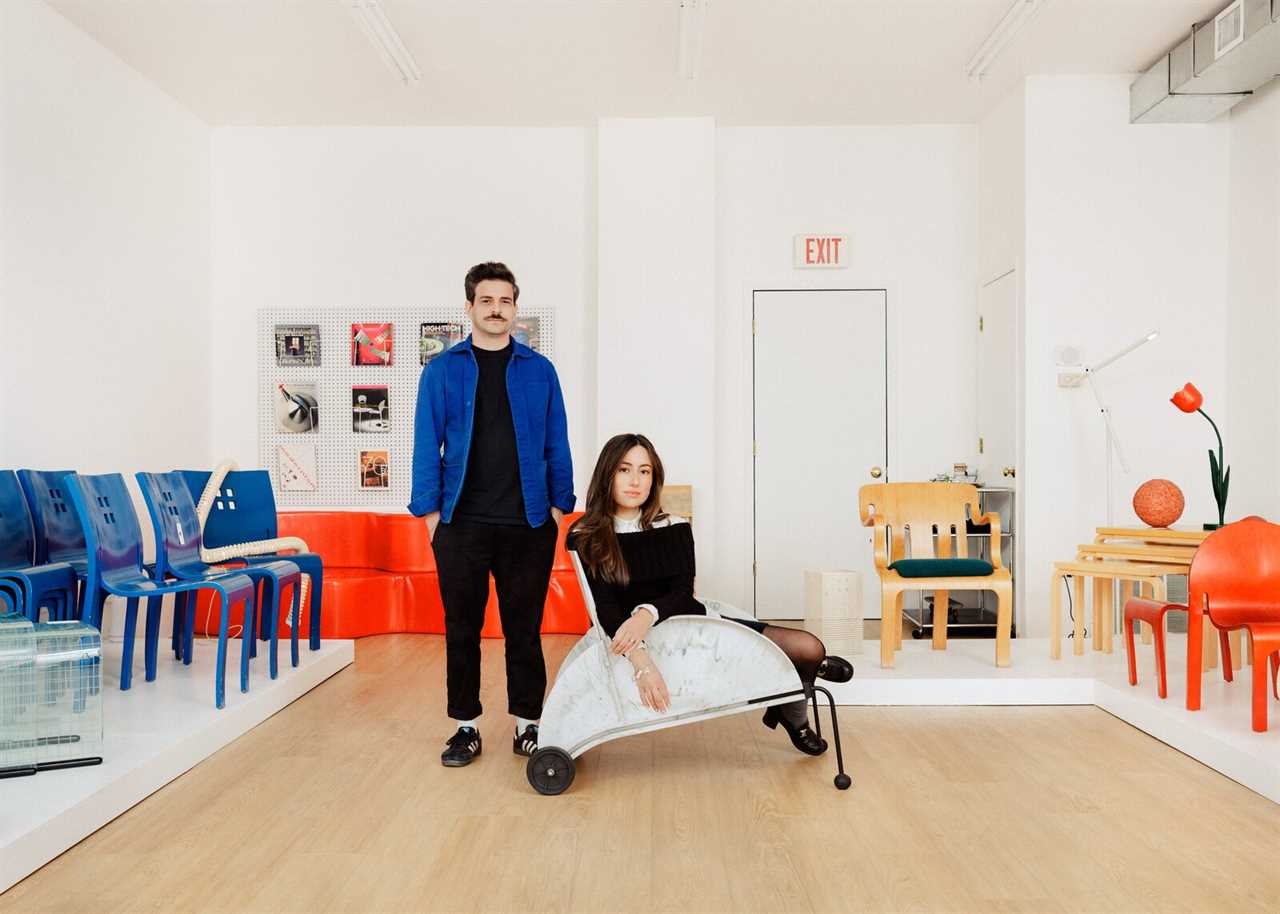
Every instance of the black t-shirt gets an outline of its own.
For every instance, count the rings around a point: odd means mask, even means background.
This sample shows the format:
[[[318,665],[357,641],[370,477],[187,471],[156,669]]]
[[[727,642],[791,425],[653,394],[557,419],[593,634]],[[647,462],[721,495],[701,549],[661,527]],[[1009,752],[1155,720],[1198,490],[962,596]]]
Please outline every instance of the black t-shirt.
[[[494,351],[471,347],[479,368],[473,417],[473,428],[466,473],[454,516],[477,522],[497,524],[528,525],[522,494],[514,425],[506,383],[506,370],[514,352],[513,343],[502,350]]]

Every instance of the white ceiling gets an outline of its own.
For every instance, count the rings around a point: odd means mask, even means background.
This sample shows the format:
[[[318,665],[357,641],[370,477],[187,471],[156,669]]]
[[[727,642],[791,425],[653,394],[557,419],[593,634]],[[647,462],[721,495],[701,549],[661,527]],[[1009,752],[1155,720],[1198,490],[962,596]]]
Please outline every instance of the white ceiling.
[[[1200,20],[1225,5],[1225,0],[1048,0],[979,86],[967,81],[963,68],[1013,0],[713,0],[706,19],[700,77],[692,83],[678,79],[679,0],[383,0],[383,7],[423,72],[422,82],[407,88],[391,74],[339,0],[48,0],[53,7],[211,125],[586,124],[607,116],[713,115],[724,124],[934,123],[975,121],[1026,74],[1136,72],[1148,66]]]

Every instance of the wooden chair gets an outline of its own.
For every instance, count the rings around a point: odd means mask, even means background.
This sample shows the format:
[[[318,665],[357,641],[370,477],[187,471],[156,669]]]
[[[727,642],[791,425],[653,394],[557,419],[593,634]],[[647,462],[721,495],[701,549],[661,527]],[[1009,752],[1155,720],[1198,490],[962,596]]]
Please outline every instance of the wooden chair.
[[[894,667],[894,653],[902,644],[902,595],[908,591],[934,591],[933,650],[944,650],[950,590],[991,590],[997,597],[996,666],[1009,666],[1012,619],[1012,577],[1001,561],[1000,519],[997,512],[979,516],[978,490],[972,485],[949,483],[894,483],[864,485],[859,492],[862,525],[874,528],[875,567],[882,586],[881,664],[885,669]],[[968,558],[967,520],[976,525],[990,525],[990,562]]]

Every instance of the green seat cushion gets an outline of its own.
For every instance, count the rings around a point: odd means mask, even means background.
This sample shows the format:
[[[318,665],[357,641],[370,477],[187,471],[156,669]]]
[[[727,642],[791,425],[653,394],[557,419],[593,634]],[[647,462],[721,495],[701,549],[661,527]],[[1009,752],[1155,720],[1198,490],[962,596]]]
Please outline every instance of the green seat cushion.
[[[928,578],[988,576],[994,573],[994,566],[989,562],[977,559],[957,558],[947,559],[902,559],[891,564],[889,568],[905,578]]]

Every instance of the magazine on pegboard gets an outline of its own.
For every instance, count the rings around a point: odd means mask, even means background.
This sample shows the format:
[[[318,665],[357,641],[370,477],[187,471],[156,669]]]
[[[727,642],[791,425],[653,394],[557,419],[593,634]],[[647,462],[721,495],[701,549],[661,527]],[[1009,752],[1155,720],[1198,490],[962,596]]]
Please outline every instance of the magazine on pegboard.
[[[446,351],[464,338],[463,325],[459,322],[425,322],[420,324],[420,364],[425,366],[433,359]]]
[[[351,365],[356,366],[383,366],[392,364],[393,350],[393,323],[352,323],[351,328]]]
[[[274,331],[276,354],[276,363],[280,366],[295,366],[318,367],[321,363],[320,327],[316,324],[276,324]]]

